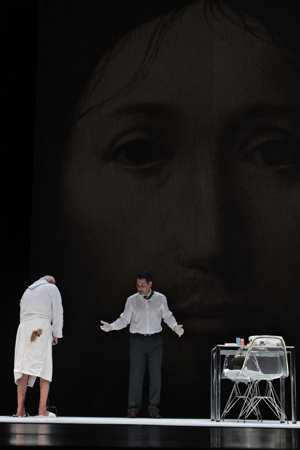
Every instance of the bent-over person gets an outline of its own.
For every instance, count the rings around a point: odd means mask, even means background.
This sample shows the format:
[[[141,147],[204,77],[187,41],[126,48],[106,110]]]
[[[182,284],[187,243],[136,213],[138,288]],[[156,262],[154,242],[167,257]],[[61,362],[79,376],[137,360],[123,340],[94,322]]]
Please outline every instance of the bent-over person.
[[[38,376],[40,379],[40,397],[38,413],[38,417],[56,417],[54,413],[47,411],[47,401],[50,385],[52,378],[52,346],[58,344],[58,338],[62,338],[63,316],[63,312],[62,301],[60,293],[56,286],[54,277],[46,275],[35,282],[27,288],[22,297],[20,303],[20,323],[17,332],[15,347],[14,372],[14,379],[17,386],[17,400],[18,404],[16,413],[12,417],[26,417],[29,415],[25,409],[25,399],[28,385],[32,388]]]

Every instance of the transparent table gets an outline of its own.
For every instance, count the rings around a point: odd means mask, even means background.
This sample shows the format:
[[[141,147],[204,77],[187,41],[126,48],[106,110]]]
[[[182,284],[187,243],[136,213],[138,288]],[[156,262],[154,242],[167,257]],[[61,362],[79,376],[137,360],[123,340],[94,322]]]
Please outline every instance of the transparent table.
[[[234,344],[219,344],[211,350],[211,421],[220,421],[221,411],[221,376],[223,367],[222,356],[229,355],[236,355],[238,350],[238,354],[246,354],[248,347]],[[296,383],[295,351],[294,346],[286,346],[287,353],[289,361],[289,373],[291,388],[291,407],[292,423],[297,423]],[[280,378],[280,401],[284,411],[285,409],[285,378]]]

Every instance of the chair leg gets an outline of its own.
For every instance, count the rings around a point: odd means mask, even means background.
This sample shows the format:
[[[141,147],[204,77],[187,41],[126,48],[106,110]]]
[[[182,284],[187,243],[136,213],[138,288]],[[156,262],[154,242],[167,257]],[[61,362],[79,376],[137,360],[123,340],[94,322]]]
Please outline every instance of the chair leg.
[[[232,389],[229,397],[226,404],[222,414],[221,416],[221,420],[224,420],[226,415],[238,401],[242,396],[241,392],[240,391],[239,384],[238,382],[234,382],[234,385]]]
[[[252,381],[249,385],[247,390],[245,394],[245,398],[244,403],[241,409],[240,413],[238,417],[238,421],[244,417],[244,423],[246,419],[253,411],[258,421],[262,421],[262,418],[259,407],[259,401],[256,400],[260,397],[259,386],[259,381]]]
[[[247,405],[249,405],[251,397],[253,396],[254,382],[248,383],[244,394],[241,393],[240,386],[240,382],[235,381],[231,392],[221,416],[221,420],[224,420],[226,415],[235,405],[239,400],[243,400],[243,405],[240,413],[239,414],[238,421],[242,417],[244,408],[246,412]],[[253,407],[253,411],[257,418],[257,420],[262,421],[260,411],[258,407]]]
[[[264,401],[271,410],[282,423],[282,417],[284,417],[284,420],[288,422],[287,417],[285,413],[280,404],[280,402],[275,390],[271,381],[267,381],[267,383],[264,395],[260,395],[259,384],[258,380],[252,384],[251,391],[245,400],[244,404],[239,416],[238,420],[244,416],[244,421],[253,412],[257,416],[258,420],[262,420],[258,406],[261,401]]]
[[[282,422],[282,416],[284,419],[288,424],[288,420],[286,415],[281,405],[280,401],[271,381],[268,381],[267,383],[265,396],[264,399],[265,403],[267,403],[269,407],[281,422]]]

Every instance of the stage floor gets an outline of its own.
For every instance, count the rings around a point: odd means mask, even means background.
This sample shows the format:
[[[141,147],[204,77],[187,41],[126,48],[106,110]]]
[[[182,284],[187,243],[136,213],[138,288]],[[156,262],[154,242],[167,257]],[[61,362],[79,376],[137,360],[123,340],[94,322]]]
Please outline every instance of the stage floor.
[[[88,447],[109,448],[233,448],[279,448],[284,449],[297,448],[300,436],[300,423],[293,424],[289,423],[280,424],[279,421],[266,421],[262,423],[252,420],[238,423],[232,420],[228,420],[221,422],[215,422],[208,419],[155,419],[139,418],[135,419],[121,418],[91,417],[58,417],[53,419],[32,417],[24,418],[14,418],[7,416],[0,416],[0,446],[12,446],[25,447],[42,446],[78,448]]]

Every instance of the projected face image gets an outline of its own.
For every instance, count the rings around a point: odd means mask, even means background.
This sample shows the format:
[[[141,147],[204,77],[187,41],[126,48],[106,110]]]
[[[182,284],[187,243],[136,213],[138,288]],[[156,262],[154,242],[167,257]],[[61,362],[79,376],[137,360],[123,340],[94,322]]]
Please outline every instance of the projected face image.
[[[78,264],[86,277],[86,290],[91,289],[89,309],[111,322],[122,312],[126,296],[135,291],[136,274],[143,270],[150,271],[154,288],[167,296],[170,309],[178,321],[184,325],[186,335],[208,336],[235,330],[236,323],[246,317],[252,324],[249,334],[266,330],[266,318],[274,325],[287,326],[294,320],[291,312],[297,303],[299,290],[300,208],[300,130],[299,126],[300,82],[293,65],[253,19],[248,21],[252,32],[246,30],[240,19],[232,15],[232,20],[219,13],[205,17],[201,3],[191,6],[167,22],[162,34],[159,18],[139,28],[120,41],[110,55],[99,62],[80,97],[68,143],[60,184],[61,205],[70,243],[78,249]]]

